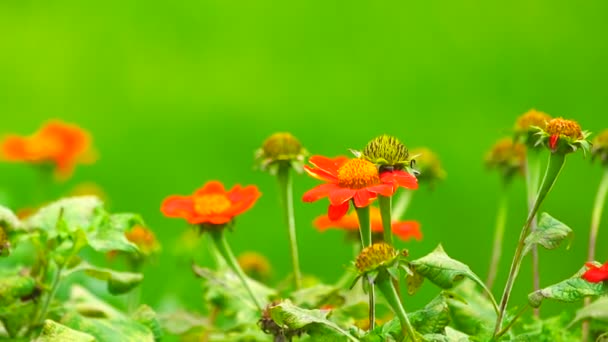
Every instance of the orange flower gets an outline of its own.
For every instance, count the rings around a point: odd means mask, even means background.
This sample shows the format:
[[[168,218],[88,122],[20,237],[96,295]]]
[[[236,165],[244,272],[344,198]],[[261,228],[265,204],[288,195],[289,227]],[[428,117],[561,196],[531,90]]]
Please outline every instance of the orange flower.
[[[131,242],[135,244],[143,255],[148,256],[157,252],[160,250],[160,245],[157,240],[155,234],[150,230],[144,227],[137,225],[129,231],[125,233],[126,238]]]
[[[412,189],[417,188],[417,180],[408,173],[403,171],[395,171],[379,173],[377,167],[372,163],[364,159],[349,159],[345,157],[338,157],[334,159],[321,156],[312,156],[309,161],[314,167],[305,166],[305,170],[313,177],[328,182],[310,190],[303,195],[303,202],[313,202],[325,197],[329,198],[330,203],[328,215],[331,220],[338,220],[346,214],[349,208],[349,200],[353,199],[354,205],[359,208],[368,206],[379,194],[385,196],[392,196],[399,185]]]
[[[324,231],[331,228],[337,228],[352,231],[357,231],[359,228],[359,223],[358,218],[355,212],[352,212],[333,222],[327,215],[323,215],[316,218],[313,223],[316,228],[320,231]],[[420,224],[416,221],[400,221],[392,223],[392,232],[403,241],[407,241],[413,238],[419,242],[422,238],[422,234],[420,230]],[[377,207],[370,207],[370,216],[372,231],[374,233],[383,233],[383,228],[380,211]]]
[[[608,281],[608,262],[598,267],[593,263],[589,262],[584,265],[589,269],[582,275],[582,278],[589,282],[593,283],[597,283],[605,281]]]
[[[92,154],[90,150],[90,138],[88,133],[77,126],[64,123],[57,121],[53,121],[48,123],[31,136],[26,137],[15,135],[10,135],[4,138],[1,145],[3,159],[14,162],[25,162],[37,164],[44,163],[51,163],[56,169],[57,174],[64,177],[71,175],[75,166],[79,162],[88,162],[92,161]]]
[[[223,225],[228,223],[236,216],[246,211],[252,207],[261,194],[255,186],[248,186],[243,188],[239,185],[235,185],[231,190],[226,191],[222,183],[218,181],[210,181],[201,188],[196,191],[192,196],[181,196],[175,195],[167,197],[163,202],[161,207],[161,211],[165,216],[170,217],[184,218],[191,224],[202,224]]]

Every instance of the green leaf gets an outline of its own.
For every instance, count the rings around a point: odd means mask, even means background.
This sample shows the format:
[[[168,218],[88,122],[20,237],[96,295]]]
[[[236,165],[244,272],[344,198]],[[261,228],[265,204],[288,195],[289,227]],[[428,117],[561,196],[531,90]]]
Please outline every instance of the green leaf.
[[[9,209],[3,206],[0,206],[0,227],[2,227],[8,232],[15,230],[23,229],[23,226],[21,222],[13,212]]]
[[[0,278],[0,306],[4,307],[24,297],[31,295],[34,291],[36,287],[36,282],[34,278],[27,276],[14,275],[12,276],[4,277]]]
[[[155,342],[154,335],[146,326],[134,320],[115,318],[94,318],[81,316],[76,313],[71,313],[63,317],[61,322],[70,328],[92,335],[99,341],[144,342]]]
[[[449,292],[445,293],[446,298],[449,308],[451,319],[451,325],[455,328],[469,335],[485,338],[491,337],[497,316],[492,303],[484,293],[480,292],[478,288],[474,282],[470,280],[465,280],[458,286]]]
[[[177,311],[171,313],[167,315],[162,315],[160,318],[162,327],[168,332],[173,335],[182,335],[194,329],[198,328],[202,326],[210,326],[211,324],[207,318],[191,312],[181,311]]]
[[[343,338],[353,341],[358,341],[357,339],[341,328],[336,324],[328,320],[327,317],[328,313],[326,311],[316,310],[306,310],[293,305],[290,301],[285,301],[269,309],[271,317],[275,323],[282,327],[295,330],[302,329],[306,331],[310,331],[314,333],[319,331],[318,324],[332,330]]]
[[[530,233],[525,240],[525,244],[523,252],[524,256],[532,249],[534,245],[541,245],[547,249],[556,249],[563,241],[571,236],[573,232],[571,228],[546,213],[542,213],[536,230]]]
[[[143,275],[138,273],[120,272],[105,268],[101,268],[85,263],[74,269],[74,271],[83,271],[87,275],[100,280],[107,281],[108,287],[108,291],[112,294],[116,295],[126,293],[136,287],[143,279]]]
[[[448,341],[453,342],[467,342],[471,341],[470,336],[462,332],[457,330],[450,327],[446,327],[445,332],[446,330],[446,336]]]
[[[159,341],[162,339],[163,335],[162,329],[156,313],[153,309],[146,305],[142,305],[132,314],[132,318],[136,321],[144,325],[150,329],[154,335],[155,341]]]
[[[459,282],[466,278],[469,278],[479,285],[488,295],[494,307],[496,312],[498,312],[498,307],[492,294],[481,279],[465,264],[449,257],[440,244],[433,252],[419,259],[412,261],[410,264],[414,271],[432,282],[443,289],[451,289]]]
[[[449,307],[445,297],[442,293],[434,299],[421,310],[409,314],[409,318],[416,332],[417,332],[423,335],[432,333],[443,334],[447,325],[450,323],[450,316]]]
[[[584,267],[572,277],[561,282],[534,292],[528,295],[529,305],[535,308],[540,306],[545,298],[546,299],[569,303],[581,301],[586,297],[599,296],[608,294],[608,286],[606,282],[594,283],[589,282],[580,277],[586,272],[587,268]]]
[[[340,289],[336,287],[323,284],[318,284],[314,286],[301,289],[292,293],[291,298],[294,304],[298,306],[312,308],[317,308],[323,305],[327,305],[328,304],[337,306],[344,303],[344,299],[340,294]]]
[[[577,311],[576,316],[571,324],[571,325],[579,321],[588,319],[600,321],[604,322],[608,322],[608,297],[601,297],[587,306]]]
[[[145,226],[142,219],[139,215],[127,213],[122,214],[104,215],[97,220],[88,235],[89,245],[95,250],[102,253],[116,250],[131,253],[138,252],[138,247],[126,239],[125,232],[137,225]]]
[[[85,317],[106,318],[125,318],[126,316],[122,313],[90,293],[87,289],[78,285],[73,285],[70,290],[70,298],[67,305],[75,309],[77,313]]]
[[[79,229],[86,231],[91,227],[94,218],[103,210],[102,203],[98,198],[91,196],[84,196],[82,197],[75,197],[63,199],[45,206],[25,221],[25,226],[30,229],[35,230],[41,230],[46,232],[48,237],[52,238],[60,234],[63,229],[70,233]]]
[[[38,339],[35,340],[35,342],[95,342],[96,338],[88,334],[71,329],[63,325],[58,323],[51,320],[45,320],[41,333]]]

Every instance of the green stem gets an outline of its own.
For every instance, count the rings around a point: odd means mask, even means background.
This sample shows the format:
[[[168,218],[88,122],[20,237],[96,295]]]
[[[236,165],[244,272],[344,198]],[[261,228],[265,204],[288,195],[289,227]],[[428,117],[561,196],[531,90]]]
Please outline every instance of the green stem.
[[[49,307],[56,294],[61,278],[64,265],[60,263],[57,267],[54,274],[52,283],[51,284],[50,291],[43,302],[42,307],[34,321],[36,325],[42,324],[46,316]]]
[[[521,308],[509,323],[496,335],[496,339],[497,339],[504,335],[515,323],[519,318],[521,318],[530,307],[530,306],[526,304],[525,306]]]
[[[392,230],[391,207],[392,197],[388,196],[384,196],[380,195],[378,198],[383,228],[383,241],[392,246],[394,245]]]
[[[293,198],[293,189],[291,173],[289,165],[281,164],[278,169],[277,177],[279,184],[282,202],[284,207],[285,219],[287,223],[289,235],[291,254],[293,272],[294,274],[295,288],[299,290],[302,286],[302,277],[300,267],[297,241],[295,220]]]
[[[380,275],[376,284],[381,292],[399,320],[401,325],[403,337],[410,336],[412,341],[416,341],[416,335],[414,329],[409,320],[406,312],[400,300],[396,290],[393,283],[388,275]]]
[[[243,285],[251,297],[254,303],[260,311],[264,308],[263,307],[258,299],[253,292],[246,276],[239,265],[231,249],[226,240],[223,229],[219,229],[217,230],[212,230],[210,234],[215,244],[218,251],[222,256],[225,260],[228,265],[232,270],[240,279]]]
[[[505,228],[507,215],[508,203],[506,192],[504,188],[499,200],[499,205],[497,214],[494,238],[491,261],[486,284],[489,289],[493,287],[496,277],[502,253],[502,247]]]
[[[406,212],[411,202],[414,192],[410,190],[404,189],[395,204],[393,210],[393,217],[396,221],[402,219]]]
[[[372,245],[372,236],[370,216],[370,207],[368,206],[361,208],[355,207],[359,222],[361,240],[362,244],[362,248],[364,248]],[[375,326],[375,292],[374,285],[373,281],[369,281],[369,324],[370,330],[373,330]]]
[[[507,307],[511,292],[523,258],[523,252],[526,238],[530,232],[530,226],[540,206],[553,187],[565,163],[565,154],[551,153],[543,181],[532,209],[529,213],[525,224],[522,229],[517,247],[511,265],[509,275],[503,294],[495,327],[494,337],[501,331],[502,323]]]
[[[536,195],[538,191],[540,174],[540,161],[539,154],[535,151],[529,150],[526,156],[526,162],[525,173],[527,193],[528,213],[530,213],[533,209]],[[533,281],[534,292],[540,289],[540,278],[538,246],[534,245],[532,248],[532,259]],[[531,232],[535,231],[537,228],[537,219],[535,214],[531,224]],[[540,315],[539,308],[534,308],[534,315],[539,318]]]
[[[596,196],[592,213],[591,227],[590,231],[588,255],[587,261],[594,261],[596,256],[596,247],[599,228],[607,194],[608,192],[608,167],[605,167],[603,175]],[[590,328],[589,321],[585,320],[582,328],[583,332],[582,341],[584,342],[588,341]],[[590,298],[585,298],[585,306],[589,305],[590,301]]]

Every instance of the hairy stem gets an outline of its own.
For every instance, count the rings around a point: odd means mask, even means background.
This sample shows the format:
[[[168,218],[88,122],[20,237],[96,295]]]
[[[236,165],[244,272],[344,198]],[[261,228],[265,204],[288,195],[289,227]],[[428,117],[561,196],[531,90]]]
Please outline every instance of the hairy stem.
[[[529,212],[527,220],[522,229],[517,247],[512,261],[508,278],[503,292],[494,332],[495,338],[501,330],[503,317],[506,311],[512,289],[520,268],[523,257],[523,252],[526,238],[529,234],[531,224],[540,206],[554,185],[565,163],[565,155],[557,153],[551,153],[543,181],[535,201],[532,211]]]
[[[401,325],[402,330],[402,334],[404,338],[409,336],[408,341],[416,341],[416,335],[414,329],[409,320],[406,312],[401,302],[398,294],[393,284],[393,283],[388,275],[382,275],[378,277],[377,284],[378,288],[385,298],[389,305],[392,309],[399,320]]]
[[[500,197],[498,210],[497,214],[493,245],[491,261],[486,284],[489,289],[492,289],[495,281],[500,260],[502,253],[502,247],[505,228],[507,215],[508,203],[505,188]]]
[[[372,242],[372,236],[370,216],[370,210],[369,206],[361,208],[355,207],[359,222],[361,240],[362,244],[362,249],[366,247],[371,246]],[[369,282],[369,330],[373,330],[375,326],[375,292],[373,280]]]
[[[238,276],[246,290],[249,294],[253,302],[260,311],[264,308],[263,307],[251,288],[248,280],[245,274],[242,270],[229,245],[228,244],[224,234],[224,231],[220,229],[221,230],[214,230],[210,232],[211,237],[215,244],[217,249],[233,272]]]
[[[277,177],[280,189],[282,203],[284,208],[285,218],[288,228],[291,255],[295,286],[296,290],[302,288],[302,275],[301,275],[297,241],[295,220],[293,198],[293,187],[290,166],[281,164],[278,169]]]
[[[395,204],[393,210],[393,218],[396,220],[401,220],[405,214],[411,202],[414,192],[410,190],[404,189]]]
[[[392,246],[394,245],[392,230],[391,207],[392,197],[388,196],[384,196],[380,195],[378,197],[381,216],[383,228],[383,241]]]
[[[540,174],[540,159],[537,152],[529,150],[526,156],[525,176],[527,192],[528,214],[533,210],[536,195],[538,191]],[[538,248],[535,244],[532,248],[532,259],[533,281],[534,292],[540,289],[540,277]],[[535,214],[531,223],[531,232],[535,231],[537,228],[537,218]],[[539,312],[540,308],[534,308],[534,315],[537,317],[541,316]]]
[[[608,166],[604,171],[596,196],[593,208],[589,240],[589,247],[587,261],[594,261],[596,256],[596,246],[600,223],[605,203],[607,192],[608,194]],[[582,340],[584,342],[588,341],[589,335],[589,322],[584,320],[582,330],[583,333]],[[589,305],[590,301],[590,298],[585,298],[585,306]]]

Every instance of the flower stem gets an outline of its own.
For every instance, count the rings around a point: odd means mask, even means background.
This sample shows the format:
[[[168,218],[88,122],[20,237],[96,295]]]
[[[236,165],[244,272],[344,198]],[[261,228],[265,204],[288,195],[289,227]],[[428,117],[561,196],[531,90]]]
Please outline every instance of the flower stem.
[[[507,215],[508,204],[506,192],[504,188],[502,194],[500,195],[498,211],[497,213],[495,230],[492,254],[491,261],[486,284],[489,289],[493,287],[496,277],[502,253],[502,247],[504,234]]]
[[[596,256],[596,248],[598,232],[607,194],[608,192],[608,167],[605,167],[603,175],[596,196],[592,213],[592,219],[589,240],[588,261],[594,261]],[[589,339],[589,322],[584,320],[582,329],[583,333],[582,341],[585,342]],[[590,301],[590,298],[585,298],[585,306],[589,305]]]
[[[394,206],[393,213],[393,219],[398,220],[402,219],[406,212],[411,202],[412,198],[414,192],[410,190],[404,189],[401,193],[400,197],[399,197]]]
[[[392,197],[388,196],[384,196],[380,195],[378,197],[381,216],[383,227],[383,241],[392,246],[394,245],[392,230],[391,207]]]
[[[281,164],[278,169],[277,177],[279,184],[282,202],[284,207],[285,217],[288,227],[292,264],[294,276],[295,288],[299,290],[302,286],[302,277],[300,267],[297,241],[294,210],[293,199],[293,187],[290,166]]]
[[[371,246],[372,242],[372,236],[370,216],[370,210],[369,206],[359,208],[355,206],[355,207],[359,222],[362,247],[363,248]],[[369,280],[369,331],[373,330],[375,326],[375,292],[374,285],[373,281]]]
[[[501,331],[502,321],[506,311],[511,292],[523,258],[523,252],[526,238],[530,232],[530,226],[540,206],[554,185],[565,163],[565,155],[558,153],[551,153],[542,184],[540,188],[534,204],[522,229],[517,247],[511,265],[508,279],[502,297],[495,327],[494,338]]]
[[[506,327],[503,328],[496,336],[496,338],[499,338],[505,334],[515,323],[530,307],[530,306],[526,304],[526,305],[519,310]]]
[[[43,302],[41,310],[39,311],[35,320],[34,321],[36,325],[42,324],[46,316],[49,307],[56,294],[61,279],[62,273],[64,266],[63,264],[58,264],[53,276],[53,279],[51,284],[50,291]]]
[[[225,260],[228,265],[232,270],[240,279],[250,296],[257,308],[261,311],[263,307],[251,288],[251,287],[245,274],[242,270],[237,261],[231,249],[226,240],[223,230],[212,230],[210,234],[215,244],[218,251],[222,256]]]
[[[399,320],[401,325],[403,337],[409,336],[411,338],[408,340],[416,341],[416,335],[414,329],[409,320],[406,312],[400,300],[396,290],[393,283],[388,275],[380,275],[376,284],[390,306]]]
[[[536,195],[538,191],[540,174],[540,159],[538,153],[535,151],[529,150],[526,156],[525,176],[527,192],[528,214],[533,210]],[[539,261],[538,246],[534,245],[532,248],[532,259],[533,281],[534,292],[540,289],[540,278]],[[535,231],[537,228],[537,219],[535,214],[531,223],[531,232]],[[540,317],[539,308],[538,307],[533,309],[535,317]]]

